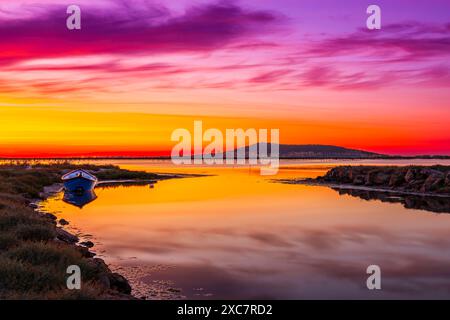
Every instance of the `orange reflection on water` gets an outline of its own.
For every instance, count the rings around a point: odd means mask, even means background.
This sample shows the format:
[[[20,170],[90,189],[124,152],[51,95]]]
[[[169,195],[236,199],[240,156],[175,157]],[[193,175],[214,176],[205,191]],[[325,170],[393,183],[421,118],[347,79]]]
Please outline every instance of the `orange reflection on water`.
[[[210,176],[167,180],[158,182],[153,189],[146,186],[96,188],[97,199],[81,209],[62,202],[60,194],[44,203],[46,210],[59,212],[60,216],[70,221],[70,227],[95,236],[95,250],[105,256],[107,262],[122,265],[174,265],[169,271],[151,274],[147,281],[158,279],[172,280],[188,298],[337,298],[448,297],[449,277],[445,270],[450,270],[450,216],[405,209],[399,204],[390,204],[342,196],[329,188],[275,183],[270,179],[292,177],[313,177],[326,171],[319,166],[282,169],[277,177],[261,177],[256,169],[240,168],[174,168],[168,165],[158,167],[154,165],[146,168],[154,172],[178,172],[206,173]],[[379,264],[383,272],[383,290],[379,292],[368,291],[365,287],[367,265]],[[136,162],[122,165],[131,169],[143,168],[142,163]],[[208,295],[198,296],[198,288]]]

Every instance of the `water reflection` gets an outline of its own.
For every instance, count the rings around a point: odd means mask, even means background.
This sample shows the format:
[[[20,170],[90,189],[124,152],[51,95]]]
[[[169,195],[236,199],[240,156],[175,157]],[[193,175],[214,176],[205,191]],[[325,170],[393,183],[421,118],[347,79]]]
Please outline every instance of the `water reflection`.
[[[97,195],[96,195],[94,190],[93,189],[91,190],[86,190],[79,192],[73,192],[67,191],[69,190],[64,191],[63,200],[64,202],[77,207],[81,209],[82,208],[89,203],[90,203],[96,199],[97,199]]]
[[[373,191],[345,188],[338,188],[333,187],[332,189],[337,191],[340,195],[349,195],[366,200],[378,200],[383,202],[396,203],[401,203],[406,209],[416,209],[434,212],[437,213],[450,213],[450,197],[438,196],[422,196],[402,194],[403,193],[387,192]]]

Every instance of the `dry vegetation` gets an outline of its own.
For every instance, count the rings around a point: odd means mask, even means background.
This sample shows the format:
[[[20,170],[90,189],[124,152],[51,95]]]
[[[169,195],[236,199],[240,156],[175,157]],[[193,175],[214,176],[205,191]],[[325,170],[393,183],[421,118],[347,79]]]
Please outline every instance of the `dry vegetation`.
[[[107,267],[86,255],[78,246],[59,241],[55,238],[56,226],[54,220],[36,212],[29,206],[32,199],[39,198],[44,186],[59,182],[62,174],[79,166],[68,163],[59,163],[30,165],[26,163],[16,163],[0,165],[0,299],[88,299],[120,297],[118,293],[105,287],[103,278]],[[155,179],[158,175],[142,172],[133,172],[120,169],[114,166],[99,166],[83,165],[84,169],[90,170],[101,179]],[[66,285],[66,267],[74,264],[80,266],[83,280],[81,290],[67,290]]]

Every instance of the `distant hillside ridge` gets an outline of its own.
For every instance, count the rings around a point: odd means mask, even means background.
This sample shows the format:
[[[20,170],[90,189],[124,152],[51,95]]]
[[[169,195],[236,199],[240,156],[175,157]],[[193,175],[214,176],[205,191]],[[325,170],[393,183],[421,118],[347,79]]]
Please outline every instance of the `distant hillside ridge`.
[[[279,144],[279,157],[284,159],[307,158],[313,158],[315,159],[320,158],[347,159],[376,158],[380,158],[389,157],[386,155],[360,150],[330,145],[320,145],[316,144],[306,145],[301,145]],[[271,155],[271,143],[260,143],[255,145],[254,145],[260,153],[262,150],[267,149],[267,156]],[[245,149],[245,158],[249,158],[249,152],[250,148],[248,145]],[[234,150],[234,156],[237,157],[237,151],[243,148]]]

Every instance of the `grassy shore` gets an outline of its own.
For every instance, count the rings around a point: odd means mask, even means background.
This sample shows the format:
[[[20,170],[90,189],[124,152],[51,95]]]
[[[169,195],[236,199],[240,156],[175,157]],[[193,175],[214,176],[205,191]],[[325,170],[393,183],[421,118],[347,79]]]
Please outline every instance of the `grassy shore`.
[[[43,197],[44,187],[59,183],[61,175],[80,166],[64,162],[59,163],[30,165],[26,163],[0,165],[0,299],[127,299],[132,298],[129,294],[130,290],[125,278],[111,272],[103,260],[94,258],[92,253],[86,248],[78,245],[70,239],[71,235],[58,228],[55,221],[55,217],[37,212],[30,206],[36,199]],[[158,180],[165,177],[150,173],[124,170],[112,165],[101,166],[83,165],[82,168],[89,170],[101,180]],[[78,265],[81,270],[82,285],[80,290],[69,290],[66,286],[67,275],[66,270],[69,265]],[[68,241],[59,235],[65,235]]]

